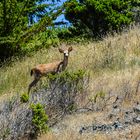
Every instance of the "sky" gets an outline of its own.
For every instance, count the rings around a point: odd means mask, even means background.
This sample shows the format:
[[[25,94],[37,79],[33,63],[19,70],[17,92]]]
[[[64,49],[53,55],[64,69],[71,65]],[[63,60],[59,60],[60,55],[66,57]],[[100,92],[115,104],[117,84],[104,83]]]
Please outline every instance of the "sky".
[[[67,21],[64,16],[65,15],[61,15],[55,20],[58,21]],[[63,3],[67,1],[65,0],[60,0],[62,1],[58,2],[58,6],[63,4]]]
[[[57,22],[61,22],[59,21],[67,22],[68,26],[70,24],[68,20],[65,19],[64,14],[63,14],[59,16],[58,16],[56,20],[54,21]],[[65,2],[67,1],[65,0],[59,0],[61,1],[56,3],[59,3],[55,6],[60,6]],[[42,3],[47,4],[48,4],[48,1],[47,0]]]
[[[63,14],[59,16],[58,17],[55,21],[57,22],[64,21],[62,22],[67,22],[67,26],[71,25],[70,24],[68,20],[66,20],[64,14]],[[60,0],[60,2],[58,2],[58,6],[63,4],[63,3],[67,1],[65,0]]]

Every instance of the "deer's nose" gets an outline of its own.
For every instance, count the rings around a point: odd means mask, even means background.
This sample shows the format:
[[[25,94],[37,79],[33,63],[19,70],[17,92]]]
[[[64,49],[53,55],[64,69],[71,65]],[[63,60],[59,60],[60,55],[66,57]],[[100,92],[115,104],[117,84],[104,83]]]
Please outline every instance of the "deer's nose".
[[[68,56],[70,54],[66,53],[65,52],[65,56]]]
[[[70,55],[69,54],[67,50],[65,51],[64,52],[65,57],[66,56]]]

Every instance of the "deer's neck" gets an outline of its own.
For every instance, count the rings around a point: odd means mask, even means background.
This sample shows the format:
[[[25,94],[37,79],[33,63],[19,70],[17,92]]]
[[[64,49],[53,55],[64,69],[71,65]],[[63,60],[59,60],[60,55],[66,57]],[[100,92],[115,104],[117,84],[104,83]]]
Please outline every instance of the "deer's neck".
[[[62,68],[62,70],[65,70],[68,64],[68,56],[64,56]]]

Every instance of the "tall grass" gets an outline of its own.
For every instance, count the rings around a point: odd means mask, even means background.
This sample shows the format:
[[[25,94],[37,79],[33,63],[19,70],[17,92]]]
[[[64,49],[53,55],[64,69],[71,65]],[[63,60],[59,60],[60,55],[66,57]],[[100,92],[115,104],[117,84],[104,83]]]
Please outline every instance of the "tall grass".
[[[109,34],[104,40],[97,42],[91,41],[83,44],[79,43],[80,44],[73,44],[73,51],[70,55],[69,62],[67,69],[70,71],[81,69],[87,70],[91,72],[93,77],[94,76],[107,72],[108,74],[114,72],[121,70],[132,69],[140,66],[140,29],[138,26],[131,29],[130,30],[119,35],[110,36]],[[22,59],[16,59],[13,63],[8,66],[4,66],[0,68],[0,95],[4,95],[9,96],[14,94],[17,93],[21,94],[22,93],[27,92],[28,84],[33,80],[30,76],[30,69],[34,66],[41,63],[47,63],[62,59],[63,55],[58,52],[57,48],[51,48],[47,49],[42,49],[38,51],[33,55],[29,57],[26,57],[21,60]],[[70,46],[66,44],[58,47],[68,47]],[[43,77],[42,80],[44,79]]]

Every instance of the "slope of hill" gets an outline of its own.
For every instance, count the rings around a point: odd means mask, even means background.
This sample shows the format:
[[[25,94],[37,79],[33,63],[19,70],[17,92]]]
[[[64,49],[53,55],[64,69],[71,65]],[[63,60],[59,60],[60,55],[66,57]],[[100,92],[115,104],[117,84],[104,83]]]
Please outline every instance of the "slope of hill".
[[[71,44],[74,49],[70,56],[68,65],[67,69],[70,73],[78,70],[82,70],[86,71],[90,74],[90,78],[88,82],[88,88],[84,89],[84,96],[78,95],[81,99],[75,99],[71,101],[78,102],[76,108],[72,108],[71,114],[67,113],[59,120],[59,123],[54,124],[51,128],[52,131],[41,137],[40,140],[47,139],[47,140],[56,139],[115,139],[140,139],[139,126],[140,128],[140,106],[139,108],[140,100],[140,54],[140,27],[134,27],[128,31],[123,33],[119,35],[109,36],[98,42],[85,42],[84,44],[80,43]],[[0,88],[1,100],[7,100],[7,96],[9,97],[18,94],[26,93],[28,85],[31,81],[31,77],[29,76],[30,70],[33,66],[39,63],[46,63],[51,62],[55,60],[61,59],[61,55],[57,50],[57,48],[51,48],[48,50],[43,50],[45,49],[39,51],[31,57],[27,57],[22,60],[17,60],[9,66],[5,66],[0,69]],[[46,82],[47,78],[44,77],[34,90],[31,91],[37,93],[39,97],[41,92],[41,98],[47,99],[48,96],[43,97],[43,94],[49,93],[38,90],[43,89]],[[65,98],[65,102],[67,105],[67,97],[72,97],[64,94],[61,99]],[[54,95],[52,101],[54,101],[58,94],[57,95],[53,94]],[[63,44],[63,47],[68,47],[69,45]],[[36,96],[36,94],[32,93],[32,96]],[[73,91],[70,88],[68,92]],[[42,100],[40,98],[36,101]]]

